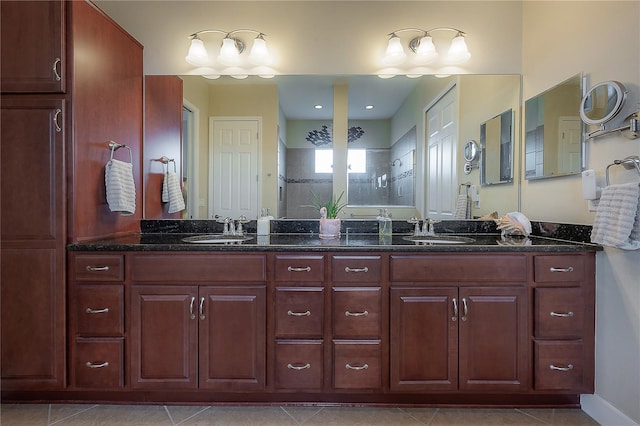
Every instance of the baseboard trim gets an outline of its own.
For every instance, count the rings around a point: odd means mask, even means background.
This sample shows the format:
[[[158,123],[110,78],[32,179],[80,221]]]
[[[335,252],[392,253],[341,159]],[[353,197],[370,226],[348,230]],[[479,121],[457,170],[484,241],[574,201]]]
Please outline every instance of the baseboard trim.
[[[580,398],[581,406],[582,410],[596,421],[602,425],[629,426],[640,426],[640,425],[620,411],[608,402],[597,395],[581,395]]]

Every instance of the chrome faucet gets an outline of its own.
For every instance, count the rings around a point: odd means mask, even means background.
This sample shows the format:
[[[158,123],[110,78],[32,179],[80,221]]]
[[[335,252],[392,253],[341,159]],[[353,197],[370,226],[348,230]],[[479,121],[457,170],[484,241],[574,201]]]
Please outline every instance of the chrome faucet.
[[[424,219],[421,227],[420,224],[421,220],[416,217],[411,217],[407,222],[415,225],[414,230],[414,236],[435,236],[434,224],[440,222],[439,220],[435,220],[428,218]]]

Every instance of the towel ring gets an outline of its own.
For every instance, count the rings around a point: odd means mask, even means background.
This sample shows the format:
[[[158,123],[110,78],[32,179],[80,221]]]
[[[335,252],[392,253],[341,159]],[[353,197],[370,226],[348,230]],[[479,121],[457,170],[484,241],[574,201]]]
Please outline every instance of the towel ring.
[[[109,141],[109,142],[108,146],[111,151],[110,160],[113,160],[114,155],[115,151],[121,148],[125,148],[129,151],[130,159],[130,163],[133,164],[133,162],[132,151],[130,147],[126,145],[117,143],[113,141]]]
[[[607,166],[605,176],[606,174],[606,185],[608,186],[610,185],[609,172],[609,167],[616,165],[622,165],[626,169],[630,170],[635,168],[640,176],[640,157],[631,155],[627,157],[622,160],[616,160],[612,163]]]
[[[168,164],[169,162],[173,162],[174,168],[174,172],[177,173],[177,169],[175,160],[173,159],[171,159],[165,156],[162,156],[159,160],[155,160],[161,162],[165,165],[167,165],[167,174],[168,172]]]

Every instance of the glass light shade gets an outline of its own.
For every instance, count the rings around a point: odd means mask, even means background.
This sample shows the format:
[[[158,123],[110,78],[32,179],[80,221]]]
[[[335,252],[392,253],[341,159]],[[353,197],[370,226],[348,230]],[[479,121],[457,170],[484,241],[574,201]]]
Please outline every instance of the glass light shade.
[[[416,50],[416,55],[414,61],[419,64],[427,64],[432,62],[436,60],[439,55],[434,44],[431,36],[427,35],[421,38],[418,46]]]
[[[462,34],[458,33],[458,35],[452,40],[451,45],[447,54],[446,63],[454,65],[457,64],[461,64],[469,60],[471,56],[468,50],[466,43]]]
[[[240,53],[237,48],[235,42],[232,38],[227,37],[223,39],[222,45],[218,59],[222,64],[227,65],[238,65],[240,62]]]
[[[390,37],[383,61],[384,64],[388,66],[398,65],[405,61],[406,55],[400,39],[397,35],[394,34]]]
[[[185,60],[189,63],[196,66],[201,66],[205,65],[209,63],[209,58],[207,52],[201,39],[195,37],[191,40],[191,44],[186,57],[185,56]]]
[[[268,65],[271,60],[267,47],[266,42],[260,35],[254,39],[252,47],[249,56],[249,61],[257,65]]]

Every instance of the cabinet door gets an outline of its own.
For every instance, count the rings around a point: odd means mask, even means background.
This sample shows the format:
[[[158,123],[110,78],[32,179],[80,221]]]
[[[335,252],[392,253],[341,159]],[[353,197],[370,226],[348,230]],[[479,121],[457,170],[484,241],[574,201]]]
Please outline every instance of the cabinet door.
[[[197,286],[134,286],[131,291],[130,338],[131,351],[130,362],[131,387],[136,388],[197,388],[197,333],[198,329],[197,302]]]
[[[64,339],[65,327],[64,303],[65,275],[65,252],[64,225],[65,221],[64,164],[64,135],[62,124],[63,101],[59,99],[43,98],[23,100],[16,96],[2,96],[1,131],[0,203],[2,207],[0,284],[1,288],[1,362],[2,389],[37,390],[59,388],[64,385],[65,347]]]
[[[233,287],[200,287],[199,318],[200,387],[218,390],[261,390],[265,388],[266,370],[266,286],[235,286]]]
[[[505,391],[526,390],[528,385],[529,368],[527,288],[523,287],[492,287],[460,288],[460,311],[459,316],[460,338],[459,346],[460,390],[494,390]]]
[[[1,92],[6,93],[47,93],[64,92],[65,87],[64,70],[65,66],[64,43],[65,32],[63,27],[65,2],[61,0],[31,1],[8,1],[4,0],[0,2],[1,32]]]
[[[458,321],[456,310],[458,292],[457,288],[391,288],[390,365],[390,390],[398,391],[455,390],[458,385]]]

